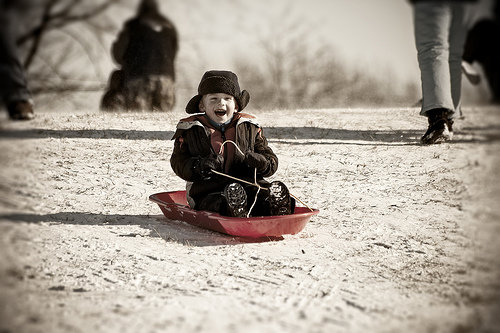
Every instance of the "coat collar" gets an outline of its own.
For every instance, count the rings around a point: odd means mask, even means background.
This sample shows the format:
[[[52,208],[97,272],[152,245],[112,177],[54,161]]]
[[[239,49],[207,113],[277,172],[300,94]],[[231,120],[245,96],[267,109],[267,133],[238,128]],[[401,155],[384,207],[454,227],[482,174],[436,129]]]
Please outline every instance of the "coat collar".
[[[189,117],[181,119],[177,125],[177,129],[185,130],[195,126],[209,127],[214,128],[208,121],[203,114],[196,114]],[[234,114],[232,122],[235,123],[236,127],[245,122],[251,123],[257,126],[257,127],[261,127],[256,120],[255,116],[245,113],[239,112]]]

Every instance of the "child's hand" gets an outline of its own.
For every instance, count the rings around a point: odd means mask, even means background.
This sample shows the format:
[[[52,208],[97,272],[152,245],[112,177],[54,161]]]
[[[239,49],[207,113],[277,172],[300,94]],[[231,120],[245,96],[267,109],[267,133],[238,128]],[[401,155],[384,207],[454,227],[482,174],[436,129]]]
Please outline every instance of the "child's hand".
[[[245,154],[245,162],[250,166],[257,169],[257,172],[262,173],[263,173],[268,169],[269,165],[269,161],[261,154],[255,152],[249,151]]]
[[[198,165],[195,165],[194,171],[202,178],[207,178],[212,174],[212,170],[221,171],[222,171],[223,166],[224,162],[224,159],[222,155],[210,155],[209,157],[203,158],[200,159]]]

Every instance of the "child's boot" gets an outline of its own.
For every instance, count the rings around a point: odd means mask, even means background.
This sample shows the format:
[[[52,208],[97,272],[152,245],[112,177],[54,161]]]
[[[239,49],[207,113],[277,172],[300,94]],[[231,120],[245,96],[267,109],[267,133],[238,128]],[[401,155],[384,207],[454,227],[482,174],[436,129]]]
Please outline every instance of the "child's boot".
[[[281,181],[275,181],[271,183],[269,189],[269,193],[268,200],[270,208],[270,215],[274,216],[277,215],[286,215],[291,214],[292,210],[292,201],[289,192],[287,188]]]
[[[246,207],[247,203],[247,196],[245,191],[242,185],[238,183],[232,183],[227,185],[224,189],[223,194],[226,200],[228,211],[228,215],[234,217],[247,217],[248,212]]]

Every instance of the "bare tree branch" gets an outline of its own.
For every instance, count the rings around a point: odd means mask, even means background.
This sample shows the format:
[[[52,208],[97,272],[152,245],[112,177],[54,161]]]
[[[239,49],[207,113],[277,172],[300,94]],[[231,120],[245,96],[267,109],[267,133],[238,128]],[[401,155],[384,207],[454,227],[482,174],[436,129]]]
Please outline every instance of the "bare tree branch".
[[[50,12],[55,4],[56,4],[58,0],[50,0],[45,7],[40,25],[35,29],[32,36],[33,42],[29,50],[24,62],[24,66],[27,70],[29,68],[35,55],[38,50],[41,40],[46,29],[50,21]]]
[[[98,67],[97,66],[98,61],[97,57],[95,57],[92,51],[92,46],[83,38],[82,38],[77,34],[72,32],[68,29],[62,31],[62,34],[63,33],[67,35],[78,44],[79,44],[88,58],[94,70],[95,74],[98,78],[103,79],[104,77],[103,73],[100,72]]]
[[[72,14],[70,10],[75,10],[79,1],[75,0],[71,1],[59,11],[55,13],[52,13],[53,9],[62,0],[49,0],[44,6],[44,8],[40,24],[24,34],[17,39],[17,44],[22,45],[33,39],[33,42],[24,61],[24,66],[27,70],[32,62],[34,57],[38,50],[42,37],[46,32],[54,29],[61,28],[76,22],[82,21],[86,21],[100,14],[105,11],[114,4],[121,0],[109,0],[103,3],[98,6],[79,14]]]
[[[108,1],[86,12],[79,14],[69,15],[65,15],[62,12],[54,14],[53,16],[55,22],[49,26],[51,29],[58,28],[65,26],[78,21],[85,21],[94,17],[98,15],[108,9],[112,5],[116,3],[121,0],[108,0]],[[55,21],[55,20],[59,20],[59,22]]]
[[[35,26],[26,32],[17,39],[17,44],[24,47],[24,66],[28,72],[31,90],[35,94],[51,92],[88,91],[93,91],[104,88],[105,75],[100,67],[102,55],[108,52],[106,44],[105,34],[116,30],[112,18],[104,19],[102,17],[110,7],[126,0],[98,0],[99,3],[74,0],[42,0],[39,5],[28,9],[31,16],[27,16]],[[93,71],[82,71],[80,77],[76,78],[74,68],[75,61],[86,66],[92,65]],[[76,47],[79,52],[71,52]],[[71,76],[66,73],[71,70]],[[80,57],[85,55],[87,59]]]

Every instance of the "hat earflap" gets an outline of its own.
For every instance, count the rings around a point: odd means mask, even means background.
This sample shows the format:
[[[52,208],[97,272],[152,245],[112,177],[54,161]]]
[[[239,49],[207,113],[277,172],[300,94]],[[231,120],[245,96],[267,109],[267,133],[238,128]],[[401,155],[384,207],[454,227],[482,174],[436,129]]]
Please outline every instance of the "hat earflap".
[[[249,93],[245,90],[243,90],[240,95],[239,98],[239,111],[240,111],[245,108],[248,104],[250,99],[250,97]]]
[[[201,112],[199,109],[199,104],[202,98],[202,96],[200,95],[196,95],[189,101],[185,109],[188,114],[192,114]]]

